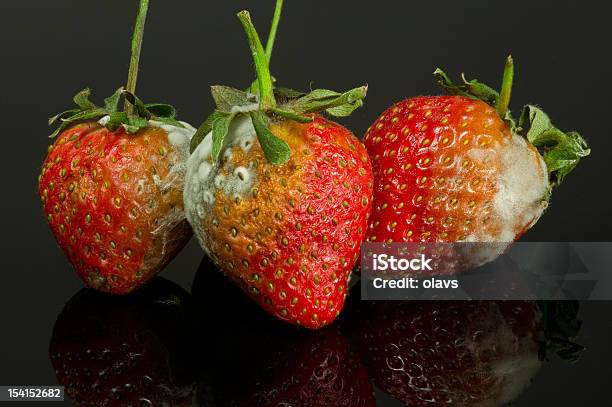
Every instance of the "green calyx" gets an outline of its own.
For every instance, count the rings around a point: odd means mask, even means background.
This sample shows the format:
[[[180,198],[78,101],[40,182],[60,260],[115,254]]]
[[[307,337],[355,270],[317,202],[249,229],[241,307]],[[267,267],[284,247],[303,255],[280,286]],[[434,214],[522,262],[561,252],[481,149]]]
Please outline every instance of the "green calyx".
[[[512,132],[527,139],[542,155],[548,169],[551,188],[559,185],[563,180],[576,166],[582,158],[590,154],[590,150],[585,140],[576,132],[564,132],[553,125],[549,117],[538,107],[534,105],[525,105],[517,122],[512,115],[509,106],[514,75],[514,65],[511,55],[506,61],[502,82],[501,93],[476,80],[468,80],[462,74],[462,83],[458,85],[452,82],[443,70],[437,68],[434,72],[439,84],[449,93],[453,95],[459,95],[483,101],[495,108],[503,119],[508,123]]]
[[[540,340],[541,344],[539,351],[539,356],[541,360],[548,360],[549,353],[555,353],[562,359],[571,363],[575,362],[579,359],[580,353],[586,348],[574,342],[580,330],[582,323],[578,318],[579,305],[578,301],[536,301],[542,315],[541,323],[542,321],[543,336]]]
[[[150,120],[172,125],[178,127],[185,127],[176,118],[176,109],[170,105],[157,103],[149,104],[143,103],[135,94],[140,57],[144,33],[144,28],[150,0],[140,0],[132,41],[132,50],[126,90],[122,86],[111,96],[105,99],[103,108],[90,101],[91,91],[87,88],[78,93],[73,99],[77,107],[63,112],[49,119],[49,126],[59,124],[58,128],[51,134],[50,138],[54,138],[63,131],[73,125],[80,123],[98,120],[106,116],[110,118],[103,124],[108,130],[115,131],[122,127],[128,134],[133,134],[148,126]],[[124,110],[120,110],[119,106],[122,99],[124,100]]]
[[[84,89],[73,98],[77,107],[61,113],[49,119],[49,126],[60,123],[58,127],[49,138],[53,138],[71,126],[80,123],[98,120],[109,115],[109,119],[103,126],[111,131],[115,131],[121,127],[129,134],[133,134],[148,126],[150,120],[156,121],[180,127],[184,127],[176,118],[176,109],[170,105],[157,103],[149,104],[143,103],[137,96],[121,87],[111,96],[104,100],[104,107],[99,107],[89,100],[91,93],[90,89]],[[133,114],[119,109],[121,98],[128,104],[133,106]]]
[[[212,86],[211,91],[217,108],[198,129],[191,142],[192,153],[206,136],[212,132],[212,161],[217,161],[233,120],[240,116],[246,116],[252,123],[263,151],[268,162],[279,165],[287,162],[292,154],[287,143],[273,134],[269,129],[270,121],[283,119],[306,123],[313,121],[312,113],[323,112],[336,117],[346,117],[362,105],[367,92],[367,86],[362,86],[342,93],[324,89],[319,89],[306,93],[284,88],[276,88],[269,67],[283,0],[277,0],[275,13],[267,45],[265,49],[247,11],[241,11],[238,15],[247,36],[257,73],[257,81],[245,91],[225,86]]]

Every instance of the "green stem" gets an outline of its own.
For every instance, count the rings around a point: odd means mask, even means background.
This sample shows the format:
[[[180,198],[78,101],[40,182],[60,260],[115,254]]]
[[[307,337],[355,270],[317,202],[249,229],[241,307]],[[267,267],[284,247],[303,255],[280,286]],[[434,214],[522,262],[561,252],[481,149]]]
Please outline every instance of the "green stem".
[[[269,68],[268,61],[259,36],[252,22],[249,11],[242,11],[237,15],[246,32],[254,61],[259,85],[260,103],[260,109],[265,112],[269,111],[276,108],[276,102],[273,91],[273,83]]]
[[[131,56],[126,90],[134,95],[136,89],[141,51],[147,14],[149,5],[149,0],[140,0],[140,4],[132,39]],[[134,110],[134,106],[126,100],[125,105],[125,112],[128,114],[133,114]]]
[[[267,42],[265,51],[268,62],[270,64],[271,59],[275,42],[278,27],[282,13],[283,4],[283,0],[277,0],[276,3],[274,14]]]
[[[514,69],[513,60],[511,55],[509,55],[506,60],[504,71],[503,75],[502,84],[500,95],[496,108],[501,117],[505,116],[508,110],[511,97],[512,88],[514,73]]]

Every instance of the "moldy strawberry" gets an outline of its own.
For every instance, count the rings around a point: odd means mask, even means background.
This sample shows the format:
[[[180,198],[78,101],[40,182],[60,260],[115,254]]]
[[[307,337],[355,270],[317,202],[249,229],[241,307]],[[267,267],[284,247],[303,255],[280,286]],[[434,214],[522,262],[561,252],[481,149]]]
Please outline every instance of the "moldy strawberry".
[[[397,103],[384,112],[367,131],[364,142],[372,159],[375,180],[373,208],[366,239],[372,242],[511,242],[517,239],[537,221],[547,207],[552,188],[560,184],[581,159],[590,153],[585,141],[575,132],[565,133],[553,126],[548,116],[539,107],[527,105],[516,123],[508,109],[513,78],[513,60],[508,57],[500,93],[474,80],[455,86],[439,68],[435,73],[442,85],[452,96],[420,96]]]
[[[269,62],[282,2],[278,1],[270,38],[265,52],[247,11],[237,14],[247,33],[259,80],[246,92],[223,86],[216,86],[211,89],[218,108],[204,123],[192,140],[193,153],[189,159],[184,194],[187,217],[202,246],[218,267],[269,313],[285,321],[311,328],[319,328],[332,322],[342,309],[346,295],[348,277],[357,260],[371,206],[372,177],[370,161],[364,146],[349,130],[317,113],[324,111],[333,116],[346,116],[361,105],[366,92],[365,86],[343,93],[319,89],[306,94],[288,89],[274,88],[269,68]]]
[[[56,139],[50,148],[39,178],[38,190],[48,222],[56,239],[81,278],[89,286],[112,294],[126,294],[138,288],[161,270],[187,242],[192,233],[184,216],[182,194],[185,164],[189,154],[189,142],[196,129],[175,119],[176,111],[172,106],[161,104],[144,104],[135,94],[139,57],[149,0],[141,0],[132,47],[132,54],[127,89],[121,88],[105,101],[102,108],[89,101],[90,89],[80,92],[74,99],[77,106],[50,119],[50,124],[61,123],[51,137]],[[125,110],[119,110],[121,99],[125,99]]]

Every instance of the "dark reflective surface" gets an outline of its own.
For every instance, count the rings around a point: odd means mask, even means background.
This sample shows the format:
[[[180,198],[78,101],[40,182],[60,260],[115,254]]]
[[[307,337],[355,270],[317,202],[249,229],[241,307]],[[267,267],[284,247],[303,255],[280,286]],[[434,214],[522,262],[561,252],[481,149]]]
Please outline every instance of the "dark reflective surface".
[[[194,310],[190,295],[177,285],[158,277],[134,294],[127,297],[112,297],[87,289],[81,290],[66,304],[55,325],[49,347],[50,360],[56,374],[58,383],[64,386],[66,395],[79,405],[94,406],[125,406],[129,405],[146,406],[190,406],[195,395],[196,367],[193,358],[196,353]]]
[[[515,400],[530,384],[551,352],[557,352],[566,359],[574,361],[582,349],[579,345],[573,344],[568,336],[574,337],[579,329],[574,304],[550,302],[542,305],[521,301],[467,301],[375,302],[355,301],[347,312],[346,320],[359,352],[367,366],[372,380],[383,392],[408,406],[492,406],[505,405]]]
[[[546,309],[531,302],[511,301],[483,302],[442,302],[361,301],[358,285],[351,290],[345,311],[334,325],[318,331],[311,331],[284,324],[262,311],[205,259],[196,273],[191,294],[173,282],[159,277],[129,297],[113,297],[82,289],[70,299],[58,317],[51,336],[49,358],[59,384],[66,386],[66,394],[76,405],[103,406],[301,407],[348,406],[499,406],[516,400],[516,405],[530,405],[520,400],[523,393],[538,392],[536,378],[548,374],[550,366],[560,361],[556,351],[569,360],[581,350],[568,339],[581,329],[572,303],[549,302]],[[566,374],[571,375],[572,364],[562,365]]]

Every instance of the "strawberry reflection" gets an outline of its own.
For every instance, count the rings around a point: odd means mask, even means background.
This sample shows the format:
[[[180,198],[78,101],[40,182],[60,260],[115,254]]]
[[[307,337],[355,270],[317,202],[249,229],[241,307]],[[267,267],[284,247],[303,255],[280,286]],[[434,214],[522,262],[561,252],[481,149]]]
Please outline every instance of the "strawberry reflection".
[[[344,322],[354,341],[374,383],[384,392],[408,406],[499,406],[511,402],[528,386],[540,368],[547,351],[556,351],[561,357],[573,361],[581,348],[570,341],[576,335],[580,325],[576,318],[578,304],[570,302],[556,302],[538,303],[522,301],[452,301],[440,302],[428,301],[406,302],[397,301],[381,302],[353,301]]]
[[[194,397],[196,377],[192,362],[193,321],[190,295],[177,285],[161,278],[156,278],[140,290],[126,297],[113,297],[87,289],[79,291],[66,305],[57,319],[50,344],[50,358],[59,383],[66,387],[66,395],[80,406],[190,406]]]
[[[355,352],[350,348],[348,340],[337,327],[331,326],[318,331],[312,331],[288,325],[271,317],[250,301],[212,265],[206,259],[201,265],[193,285],[193,294],[198,306],[203,327],[199,343],[205,348],[210,350],[200,364],[210,367],[210,372],[202,378],[199,388],[200,406],[267,407],[285,406],[298,407],[358,406],[362,407],[375,406],[373,391],[365,369]]]

